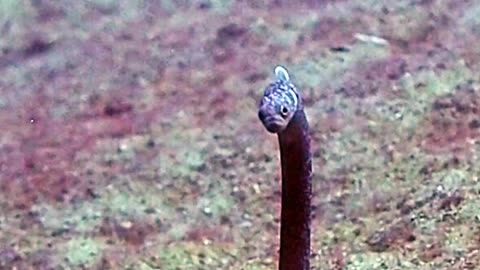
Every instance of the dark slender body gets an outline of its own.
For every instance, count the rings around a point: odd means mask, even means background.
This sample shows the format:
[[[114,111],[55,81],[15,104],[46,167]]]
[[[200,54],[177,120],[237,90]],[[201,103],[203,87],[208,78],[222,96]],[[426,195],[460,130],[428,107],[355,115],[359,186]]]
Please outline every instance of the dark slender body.
[[[303,109],[297,111],[293,117],[285,130],[278,134],[281,155],[282,177],[281,233],[280,240],[280,255],[279,270],[309,270],[310,244],[310,232],[312,183],[311,179],[312,167],[310,149],[310,139],[307,121]]]
[[[312,184],[312,167],[310,147],[310,140],[308,123],[303,108],[303,102],[291,80],[287,71],[283,66],[276,66],[275,71],[276,81],[267,86],[260,104],[258,116],[269,132],[278,134],[281,158],[282,180],[281,221],[279,270],[308,270],[310,253],[310,231]]]

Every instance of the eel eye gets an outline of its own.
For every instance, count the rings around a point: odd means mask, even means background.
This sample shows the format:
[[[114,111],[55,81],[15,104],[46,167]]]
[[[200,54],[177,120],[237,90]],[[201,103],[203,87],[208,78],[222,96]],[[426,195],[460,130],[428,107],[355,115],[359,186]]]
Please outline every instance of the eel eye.
[[[280,112],[282,116],[283,118],[284,116],[284,118],[288,116],[289,111],[287,107],[283,106],[282,106],[280,110]]]

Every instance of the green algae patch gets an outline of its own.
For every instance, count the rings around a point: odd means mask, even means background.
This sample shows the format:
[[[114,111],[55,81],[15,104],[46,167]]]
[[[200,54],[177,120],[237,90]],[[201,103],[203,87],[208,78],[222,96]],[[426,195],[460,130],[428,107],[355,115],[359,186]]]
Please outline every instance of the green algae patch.
[[[437,97],[451,93],[454,91],[455,87],[475,77],[472,71],[462,62],[457,63],[450,69],[440,71],[436,71],[429,69],[420,70],[414,73],[407,73],[400,79],[400,83],[397,90],[404,91],[406,94],[408,100],[414,102],[410,105],[415,105],[417,106],[422,103],[428,106]]]
[[[204,213],[208,215],[217,216],[217,217],[222,214],[228,214],[228,213],[234,205],[234,202],[231,197],[225,196],[223,192],[218,191],[207,194],[199,201],[199,205]]]
[[[374,117],[375,121],[382,123],[394,122],[395,134],[403,134],[407,137],[415,133],[418,128],[421,121],[429,111],[433,103],[440,97],[454,92],[455,87],[473,78],[472,71],[462,63],[458,63],[451,70],[435,71],[430,69],[418,71],[414,73],[405,73],[399,80],[392,90],[400,93],[404,98],[391,99],[387,99],[374,105],[375,111]]]
[[[461,224],[461,225],[448,228],[445,237],[445,245],[446,249],[452,253],[457,255],[459,254],[463,256],[468,251],[470,247],[476,247],[475,238],[477,231],[473,226],[469,226],[465,224]]]
[[[207,135],[203,129],[197,128],[192,128],[193,124],[184,113],[180,113],[175,117],[175,121],[179,124],[175,128],[161,129],[156,130],[155,133],[159,134],[162,141],[163,151],[155,158],[154,162],[159,168],[160,174],[166,178],[192,177],[197,174],[199,170],[205,166],[206,160]]]
[[[80,266],[85,267],[90,267],[96,264],[100,261],[101,257],[101,253],[104,248],[104,244],[93,239],[89,238],[74,238],[64,244],[62,249],[60,249],[60,252],[64,251],[63,256],[68,264],[76,267]]]
[[[121,219],[156,220],[165,220],[169,218],[173,218],[172,209],[165,204],[162,197],[157,194],[154,190],[145,190],[139,189],[126,192],[111,186],[98,195],[98,198],[90,201],[84,201],[76,204],[60,207],[48,204],[37,204],[32,208],[32,212],[37,214],[45,229],[50,230],[53,234],[60,235],[74,231],[78,233],[89,233],[97,230],[105,218]]]
[[[248,263],[243,267],[240,269],[247,270],[269,270],[273,268],[268,264],[264,262],[250,262],[252,263]]]
[[[351,243],[356,242],[361,240],[357,238],[359,225],[349,221],[342,221],[344,222],[340,222],[335,225],[331,232],[330,237],[322,239],[328,241],[328,245],[332,245],[338,242],[349,242]]]
[[[183,174],[187,174],[192,171],[196,171],[203,167],[205,164],[205,153],[202,151],[187,151],[186,149],[183,151],[178,152],[176,158],[178,162],[183,161],[184,166],[182,166],[180,170]]]
[[[34,206],[32,211],[39,214],[39,218],[45,228],[51,230],[60,234],[63,232],[67,232],[70,230],[74,230],[81,233],[91,232],[95,227],[99,225],[103,216],[102,209],[94,204],[86,202],[76,206],[57,207],[49,204],[38,204]]]
[[[463,16],[460,17],[458,21],[460,24],[471,28],[474,29],[480,25],[480,19],[478,15],[480,12],[480,3],[476,2],[471,2],[473,3],[469,4],[469,8],[465,9],[464,12]],[[477,31],[474,32],[478,33]]]
[[[267,36],[272,37],[268,41],[277,46],[290,47],[295,46],[296,43],[305,31],[312,27],[318,19],[318,14],[314,13],[299,16],[295,14],[284,19],[287,21],[274,20],[271,18],[258,18],[250,24],[250,31],[260,38]]]
[[[472,222],[478,224],[480,224],[480,197],[479,199],[477,194],[476,196],[472,196],[466,200],[465,201],[462,205],[458,211],[461,218],[466,221]]]
[[[232,262],[232,251],[221,247],[216,246],[192,243],[188,242],[189,243],[179,243],[169,246],[159,247],[156,263],[160,269],[165,270],[202,269],[220,269],[226,266]]]
[[[0,29],[6,29],[4,28],[7,24],[11,24],[15,27],[22,23],[23,21],[27,19],[30,12],[29,7],[30,9],[29,1],[21,0],[2,0],[0,3]],[[8,44],[3,42],[3,37],[0,41],[0,47]],[[6,42],[9,39],[5,39]]]
[[[235,1],[229,0],[209,0],[207,1],[206,1],[211,7],[213,11],[214,11],[221,14],[227,14],[229,13],[234,2]]]
[[[462,189],[464,187],[468,184],[468,174],[464,171],[456,169],[455,169],[444,171],[437,173],[434,174],[433,177],[434,182],[440,184],[441,188],[447,192],[451,192]]]
[[[439,72],[436,72],[432,70],[427,70],[416,72],[413,76],[415,85],[422,85],[422,87],[416,88],[414,93],[410,93],[410,96],[423,101],[428,101],[433,98],[453,92],[456,86],[463,83],[468,80],[474,78],[474,74],[472,72],[463,62],[460,62],[450,69]]]
[[[343,75],[353,67],[363,61],[369,61],[376,60],[388,57],[390,53],[388,48],[367,43],[357,42],[350,48],[350,52],[339,55],[332,53],[326,52],[316,55],[309,55],[308,58],[298,60],[298,61],[292,64],[290,69],[295,71],[297,81],[304,87],[320,89],[327,87],[327,86],[334,87],[340,86],[343,81]]]
[[[369,33],[376,35],[383,35],[389,39],[398,40],[409,40],[423,30],[429,18],[426,11],[422,7],[411,8],[411,1],[394,1],[368,0],[366,1],[335,1],[326,5],[321,9],[329,16],[342,21],[351,22],[352,18],[356,18],[360,17],[365,26],[362,32]],[[389,15],[384,19],[387,21],[381,21],[374,19],[374,16],[382,16],[387,9]],[[356,13],[358,10],[365,11],[361,14]],[[356,25],[351,25],[350,28],[355,28]]]
[[[119,191],[114,189],[109,192],[104,194],[99,202],[104,208],[107,213],[114,216],[135,216],[140,217],[150,215],[147,213],[158,214],[164,214],[167,216],[171,213],[167,211],[169,209],[160,197],[152,191],[144,191],[143,195],[142,193],[137,194],[129,192]]]
[[[349,257],[345,266],[344,270],[378,270],[401,269],[418,269],[415,264],[411,263],[401,256],[389,253],[364,253],[360,254],[354,254]]]
[[[183,239],[185,237],[191,226],[191,224],[175,224],[177,225],[173,226],[172,227],[168,232],[168,236],[175,241],[179,241]]]
[[[369,141],[368,138],[359,132],[353,127],[345,128],[342,133],[335,134],[325,145],[325,149],[324,158],[327,164],[324,170],[327,174],[334,174],[340,169],[356,167],[364,169],[381,166],[384,162],[384,157],[378,154],[378,149],[376,149],[376,145]],[[357,180],[360,180],[366,176],[364,170],[357,172]]]

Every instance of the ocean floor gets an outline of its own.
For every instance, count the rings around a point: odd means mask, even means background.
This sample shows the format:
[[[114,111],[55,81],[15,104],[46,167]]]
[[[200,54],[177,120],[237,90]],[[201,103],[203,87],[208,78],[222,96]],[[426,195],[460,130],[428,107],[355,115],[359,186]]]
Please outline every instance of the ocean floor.
[[[480,32],[480,1],[437,0],[365,1],[341,0],[269,1],[189,0],[91,0],[87,1],[1,0],[0,11],[0,269],[71,269],[254,270],[277,269],[280,198],[280,169],[277,138],[265,130],[257,116],[258,103],[266,85],[273,79],[272,69],[279,63],[287,67],[304,98],[312,133],[314,177],[314,213],[312,243],[312,269],[353,270],[398,269],[480,269]]]

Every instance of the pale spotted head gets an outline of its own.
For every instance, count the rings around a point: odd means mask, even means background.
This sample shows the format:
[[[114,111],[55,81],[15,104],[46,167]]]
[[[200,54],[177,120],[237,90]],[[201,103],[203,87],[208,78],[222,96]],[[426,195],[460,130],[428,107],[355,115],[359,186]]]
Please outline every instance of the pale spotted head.
[[[281,66],[277,66],[274,71],[276,79],[277,80],[266,87],[260,103],[258,115],[263,124],[268,131],[274,133],[280,132],[286,128],[293,116],[300,107],[301,100],[294,85],[291,82],[287,70]]]

